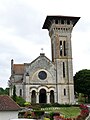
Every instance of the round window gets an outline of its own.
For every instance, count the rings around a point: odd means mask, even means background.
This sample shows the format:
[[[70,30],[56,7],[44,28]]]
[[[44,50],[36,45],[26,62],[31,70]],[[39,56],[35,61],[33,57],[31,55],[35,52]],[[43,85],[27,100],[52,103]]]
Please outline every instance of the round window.
[[[42,80],[46,79],[47,77],[47,73],[44,71],[40,71],[38,75],[38,77]]]

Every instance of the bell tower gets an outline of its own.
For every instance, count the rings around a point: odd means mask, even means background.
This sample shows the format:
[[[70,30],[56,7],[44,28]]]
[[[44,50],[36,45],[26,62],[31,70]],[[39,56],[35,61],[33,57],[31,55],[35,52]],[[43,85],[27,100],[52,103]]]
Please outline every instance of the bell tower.
[[[52,62],[54,62],[56,69],[56,82],[57,102],[62,104],[65,103],[73,103],[74,101],[74,91],[73,74],[72,57],[72,52],[71,39],[71,35],[73,28],[80,18],[81,17],[64,16],[47,16],[43,26],[43,29],[48,29],[50,38],[51,38],[51,44],[52,58]]]

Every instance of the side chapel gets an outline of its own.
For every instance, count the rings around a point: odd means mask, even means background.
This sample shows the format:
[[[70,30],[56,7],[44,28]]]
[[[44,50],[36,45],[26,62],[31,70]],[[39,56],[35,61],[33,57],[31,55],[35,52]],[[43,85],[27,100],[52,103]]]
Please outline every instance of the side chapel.
[[[15,84],[16,88],[16,95],[19,96],[23,97],[27,102],[34,103],[57,103],[55,102],[62,104],[70,104],[74,103],[74,89],[73,74],[72,55],[71,36],[71,35],[73,28],[80,18],[81,17],[63,16],[47,16],[43,26],[43,27],[41,28],[46,29],[49,31],[49,35],[51,39],[51,46],[52,56],[52,60],[46,57],[44,53],[40,53],[40,56],[38,57],[30,63],[18,64],[14,64],[14,60],[11,60],[11,74],[9,82],[10,91],[10,95],[14,94],[13,93],[13,87]]]

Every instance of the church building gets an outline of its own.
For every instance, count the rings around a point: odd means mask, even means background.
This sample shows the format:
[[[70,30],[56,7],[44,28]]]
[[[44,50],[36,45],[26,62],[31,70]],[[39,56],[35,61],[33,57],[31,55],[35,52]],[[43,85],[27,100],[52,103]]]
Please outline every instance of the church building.
[[[14,63],[14,60],[11,60],[11,74],[9,82],[10,92],[10,96],[14,95],[13,94],[13,89],[15,84],[16,88],[16,95],[19,96],[23,97],[27,102],[34,103],[53,103],[66,104],[70,104],[74,103],[74,87],[73,74],[72,55],[71,35],[73,28],[80,18],[81,17],[63,16],[47,16],[43,26],[42,29],[46,29],[49,31],[49,35],[51,39],[51,50],[52,60],[51,60],[45,56],[45,53],[40,53],[40,57],[39,55],[36,59],[29,63],[17,64]]]

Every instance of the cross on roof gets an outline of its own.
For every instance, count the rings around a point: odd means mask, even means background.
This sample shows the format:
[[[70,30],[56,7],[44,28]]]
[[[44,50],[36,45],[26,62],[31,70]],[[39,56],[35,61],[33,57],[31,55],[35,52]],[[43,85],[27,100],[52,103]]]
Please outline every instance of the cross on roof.
[[[41,48],[41,52],[42,54],[44,49],[42,48]]]

